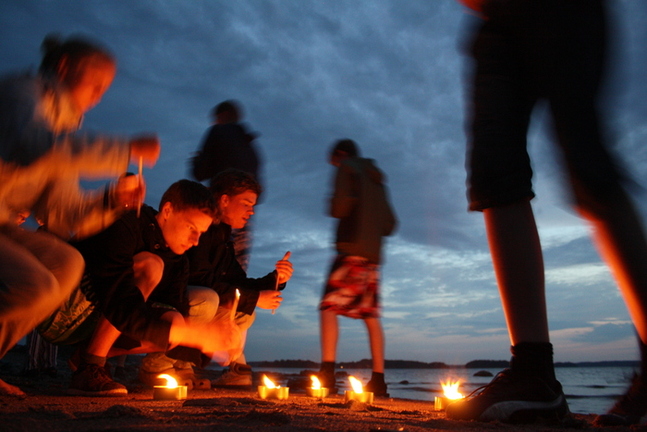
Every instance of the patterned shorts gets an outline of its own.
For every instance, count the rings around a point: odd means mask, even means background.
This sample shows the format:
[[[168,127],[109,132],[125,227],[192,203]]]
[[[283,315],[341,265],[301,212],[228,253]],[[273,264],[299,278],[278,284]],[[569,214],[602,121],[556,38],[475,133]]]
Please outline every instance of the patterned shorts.
[[[67,300],[47,319],[36,328],[44,339],[53,344],[62,345],[72,345],[91,337],[98,322],[100,314],[96,307],[89,301],[84,293],[90,283],[85,274],[80,285],[75,289]]]
[[[354,256],[346,256],[338,255],[333,263],[320,305],[318,309],[334,312],[339,315],[357,319],[376,318],[380,317],[379,288],[379,265],[371,263],[365,258]]]

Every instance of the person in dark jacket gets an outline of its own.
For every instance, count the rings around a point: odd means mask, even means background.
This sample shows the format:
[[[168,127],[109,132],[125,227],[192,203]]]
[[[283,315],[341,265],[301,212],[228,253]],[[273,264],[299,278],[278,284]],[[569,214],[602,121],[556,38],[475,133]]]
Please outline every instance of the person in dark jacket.
[[[144,204],[138,217],[136,210],[129,212],[101,233],[75,244],[86,262],[84,281],[64,306],[39,328],[42,334],[53,343],[72,343],[91,335],[81,355],[68,392],[79,395],[117,395],[127,393],[126,388],[109,377],[104,368],[107,356],[164,350],[169,356],[204,364],[217,352],[229,350],[238,357],[240,341],[237,328],[226,322],[201,324],[185,320],[189,310],[186,294],[189,272],[188,260],[183,254],[198,243],[200,237],[212,223],[214,209],[213,198],[207,188],[197,182],[181,180],[170,186],[161,199],[159,212]]]
[[[330,201],[330,216],[339,219],[336,236],[336,247],[337,255],[333,263],[320,305],[322,363],[319,377],[325,387],[335,391],[335,364],[338,335],[338,315],[363,320],[368,332],[373,364],[372,376],[365,388],[379,396],[387,396],[387,386],[384,380],[384,337],[380,319],[379,282],[383,237],[392,234],[397,224],[396,218],[387,196],[384,174],[377,168],[373,160],[359,157],[359,151],[355,142],[349,139],[336,141],[331,153],[330,163],[336,167],[334,191]]]
[[[195,179],[201,182],[207,180],[212,184],[215,177],[221,172],[230,168],[237,169],[252,174],[258,183],[261,184],[261,159],[255,144],[256,134],[249,131],[241,121],[243,117],[242,108],[238,102],[233,100],[227,100],[218,104],[211,112],[214,123],[208,131],[201,145],[200,149],[192,159],[192,174]],[[237,259],[246,272],[249,264],[252,239],[252,226],[249,220],[243,228],[233,230],[233,236]]]
[[[230,309],[237,290],[241,293],[235,315],[235,321],[242,332],[246,332],[254,321],[256,307],[273,310],[277,309],[282,301],[281,293],[293,272],[292,265],[289,261],[289,252],[277,263],[274,271],[261,278],[249,278],[235,257],[234,247],[231,240],[231,230],[244,227],[252,214],[258,196],[261,192],[260,185],[251,174],[231,169],[222,172],[214,178],[211,188],[217,205],[217,221],[203,236],[200,244],[188,251],[190,266],[190,296],[192,303],[199,304],[202,297],[208,298],[216,295],[222,307],[218,308],[217,315],[221,317],[230,313]],[[251,386],[251,369],[246,363],[245,357],[242,353],[238,358],[232,361],[227,372],[211,383],[215,386]]]

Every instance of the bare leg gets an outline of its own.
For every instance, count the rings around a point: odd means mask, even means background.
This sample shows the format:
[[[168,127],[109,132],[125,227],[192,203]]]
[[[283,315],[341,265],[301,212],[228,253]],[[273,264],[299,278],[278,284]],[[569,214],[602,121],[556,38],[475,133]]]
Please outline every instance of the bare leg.
[[[600,253],[609,266],[617,282],[638,333],[643,343],[647,343],[647,243],[642,225],[633,206],[626,195],[617,197],[612,206],[605,208],[602,215],[597,215],[582,211],[583,216],[592,223],[594,230],[593,236]]]
[[[543,258],[538,234],[530,202],[524,201],[505,206],[487,209],[484,212],[485,223],[494,267],[512,346],[522,342],[549,342],[549,337],[545,296]]]
[[[373,365],[373,372],[384,373],[384,335],[381,323],[379,318],[366,318],[364,320],[368,333]]]
[[[321,342],[322,362],[335,362],[339,330],[338,322],[336,313],[328,311],[320,311],[320,334]]]

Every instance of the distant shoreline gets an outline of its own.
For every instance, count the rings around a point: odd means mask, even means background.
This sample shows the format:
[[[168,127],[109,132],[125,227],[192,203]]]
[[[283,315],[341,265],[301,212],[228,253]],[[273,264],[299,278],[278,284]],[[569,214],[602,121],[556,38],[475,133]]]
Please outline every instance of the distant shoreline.
[[[405,360],[385,360],[385,369],[455,369],[462,368],[469,369],[506,368],[510,363],[506,360],[474,360],[462,365],[450,365],[440,362],[425,362]],[[249,364],[254,367],[292,368],[311,369],[319,369],[320,363],[308,360],[275,360],[273,361],[250,361]],[[555,368],[591,367],[639,367],[639,361],[635,360],[618,360],[616,361],[574,362],[555,362]],[[372,369],[372,363],[370,359],[361,359],[363,360],[352,362],[340,362],[336,366],[341,369]]]

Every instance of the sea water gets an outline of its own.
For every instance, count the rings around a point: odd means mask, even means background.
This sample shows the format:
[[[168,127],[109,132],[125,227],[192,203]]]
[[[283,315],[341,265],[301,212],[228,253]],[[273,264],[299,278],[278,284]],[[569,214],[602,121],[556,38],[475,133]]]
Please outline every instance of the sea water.
[[[624,394],[630,382],[635,369],[631,367],[557,367],[556,372],[557,378],[562,384],[571,412],[582,414],[600,414],[606,412],[620,395]],[[465,395],[490,382],[501,369],[387,369],[385,375],[390,396],[396,398],[422,400],[433,402],[435,397],[442,394],[441,381],[454,380],[460,380],[461,384],[459,390]],[[341,369],[347,373],[359,379],[365,384],[370,379],[371,371],[367,369]],[[303,370],[296,368],[262,368],[263,371],[274,372],[284,374],[298,374]],[[340,390],[346,390],[350,387],[343,379],[339,379]],[[489,372],[493,376],[474,376],[479,371]]]

